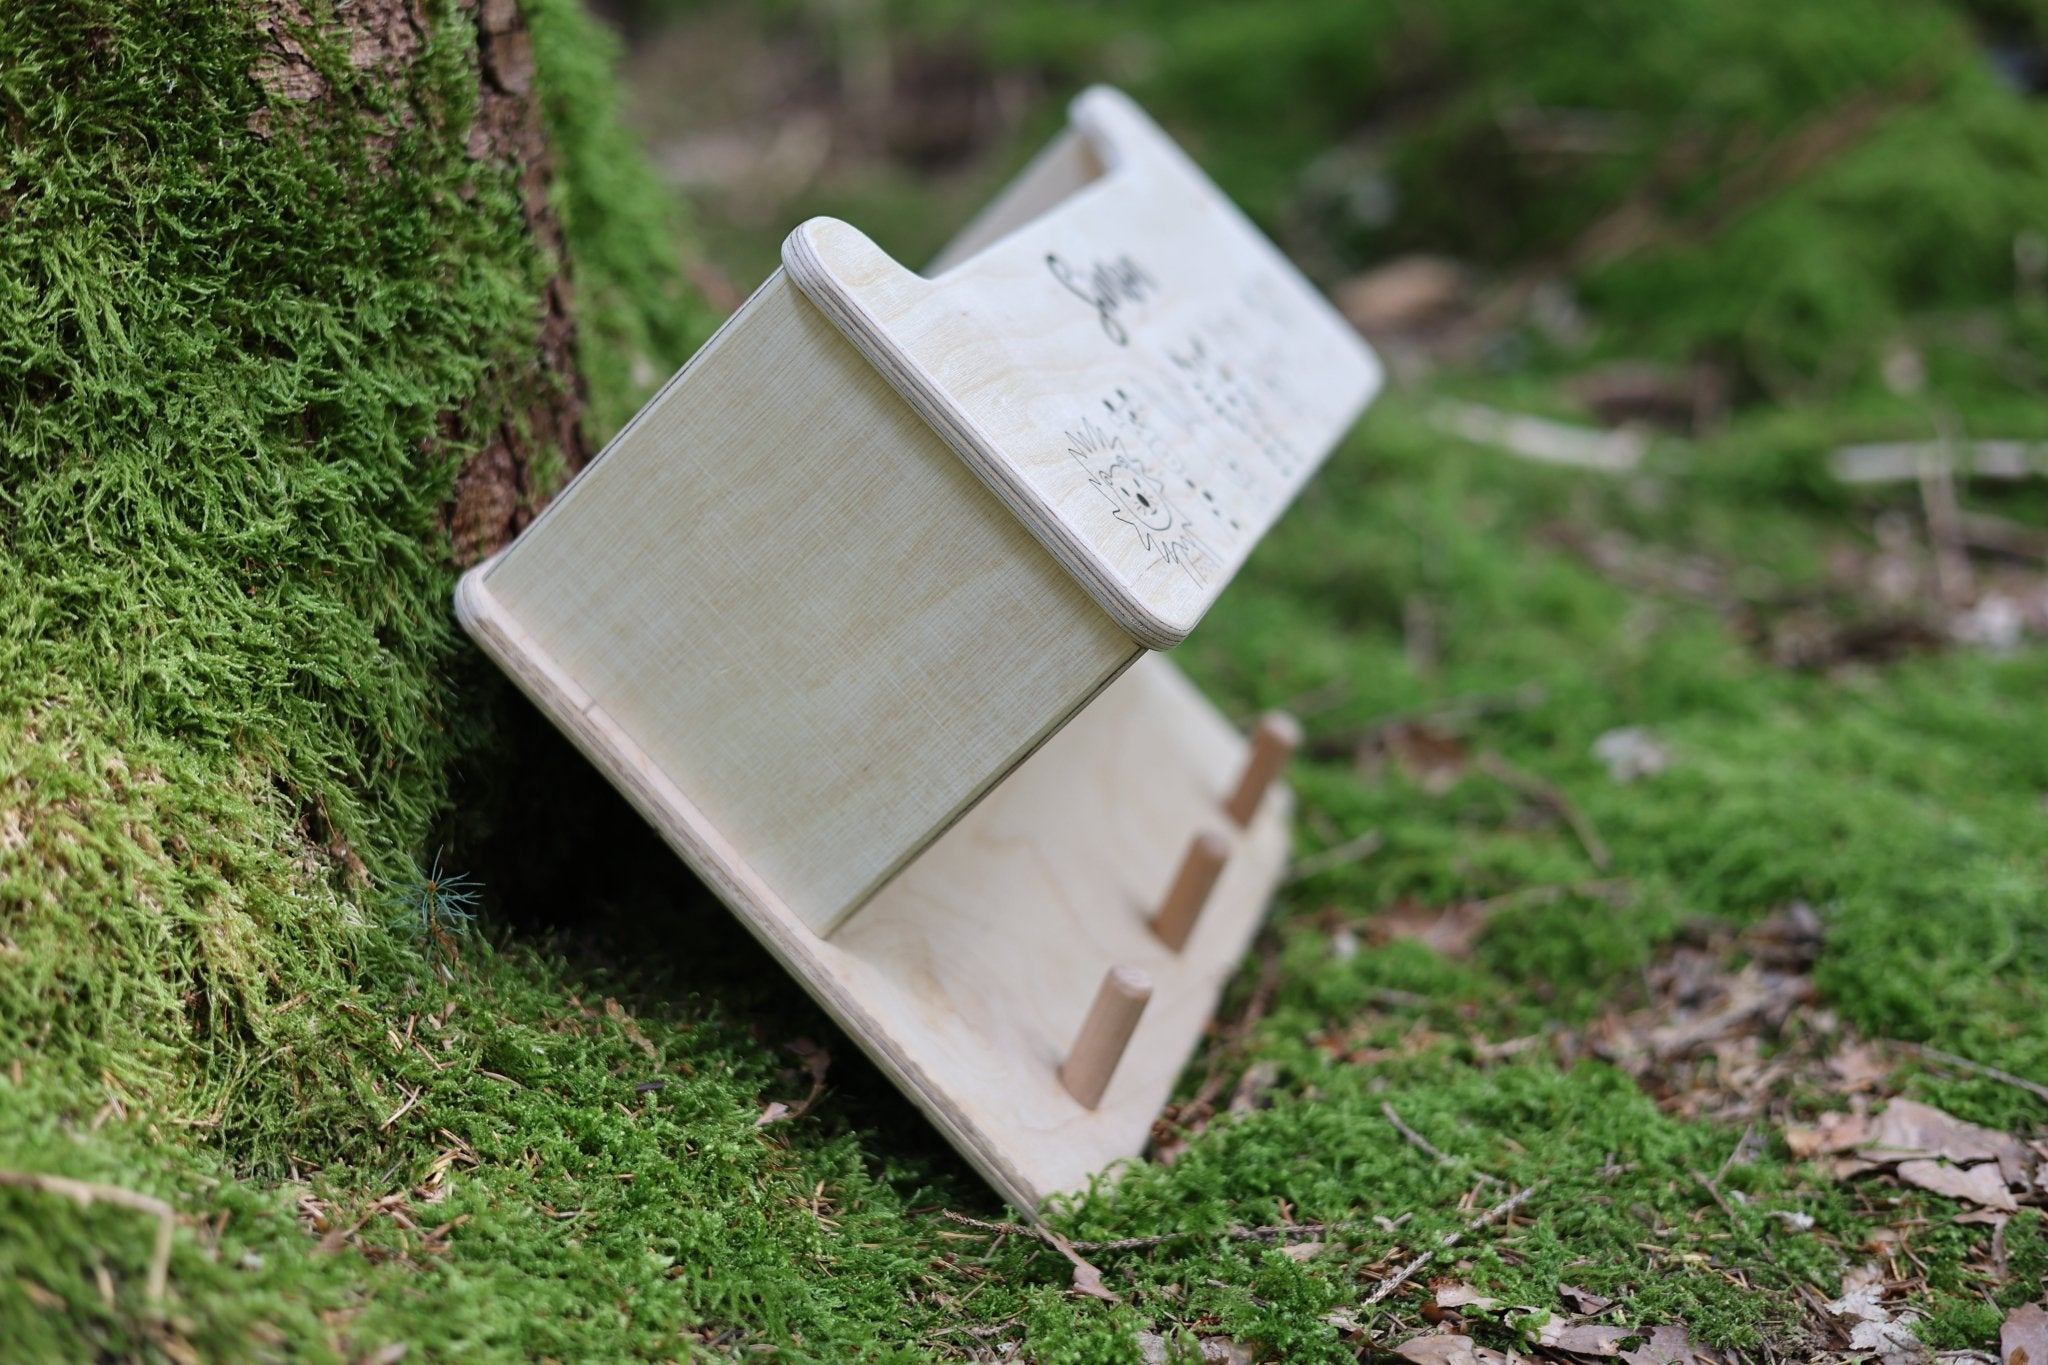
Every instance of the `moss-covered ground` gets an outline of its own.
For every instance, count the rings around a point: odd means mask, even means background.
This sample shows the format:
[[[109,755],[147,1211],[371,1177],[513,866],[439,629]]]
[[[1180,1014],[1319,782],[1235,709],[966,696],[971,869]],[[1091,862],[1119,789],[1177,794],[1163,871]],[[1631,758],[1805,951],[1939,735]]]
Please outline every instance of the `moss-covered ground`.
[[[1955,435],[2045,438],[2041,224],[2048,223],[2048,117],[1986,62],[1983,42],[2035,43],[2025,13],[1874,1],[1405,5],[906,10],[901,23],[1060,85],[1106,74],[1158,109],[1259,217],[1332,279],[1418,246],[1573,290],[1583,326],[1505,319],[1458,360],[1388,392],[1181,653],[1233,713],[1291,704],[1311,737],[1294,771],[1305,857],[1378,832],[1377,846],[1292,883],[1182,1086],[1170,1164],[1147,1162],[1056,1212],[1119,1302],[1073,1292],[1070,1263],[1038,1239],[961,1224],[1009,1217],[890,1087],[458,640],[440,505],[529,351],[550,263],[525,238],[514,184],[462,155],[476,41],[450,6],[383,113],[309,112],[254,135],[256,38],[232,12],[197,6],[15,7],[0,25],[0,892],[0,1172],[58,1174],[162,1197],[178,1214],[165,1302],[148,1299],[149,1218],[0,1185],[0,1356],[10,1359],[1138,1359],[1140,1331],[1292,1361],[1355,1359],[1435,1318],[1424,1285],[1452,1278],[1509,1304],[1557,1307],[1560,1282],[1615,1300],[1607,1321],[1675,1325],[1752,1360],[1817,1354],[1814,1304],[1875,1258],[1934,1346],[1983,1349],[2048,1274],[2048,1224],[2027,1209],[1996,1233],[1952,1200],[1794,1160],[1780,1125],[1847,1102],[1811,1067],[1742,1122],[1692,1100],[1738,1084],[1707,1065],[1681,1084],[1608,1061],[1615,1019],[1673,1008],[1657,971],[1683,945],[1761,952],[1743,932],[1802,902],[1820,918],[1811,1000],[1760,1040],[1763,1059],[1887,1042],[1875,1089],[2038,1138],[2048,1103],[1906,1044],[2048,1082],[2048,655],[2037,636],[1996,651],[1952,641],[1955,608],[1927,605],[1942,509],[1919,484],[1847,489],[1827,472],[1838,444]],[[613,118],[604,43],[564,0],[526,0],[600,438],[707,321],[679,283],[678,227]],[[1554,468],[1443,434],[1446,398],[1583,420],[1570,381],[1614,358],[1712,365],[1729,402],[1701,431],[1658,436],[1629,475]],[[857,207],[905,257],[943,237],[928,194],[896,180],[825,183],[811,205]],[[478,923],[423,940],[405,909],[436,857],[484,884]],[[1503,133],[1523,109],[1605,112],[1600,152],[1533,161]],[[1959,487],[1962,512],[2048,527],[2040,480]],[[1373,1289],[1510,1189],[1534,1188],[1513,1219],[1477,1229],[1382,1302]],[[1670,758],[1657,775],[1616,782],[1593,745],[1622,727],[1646,729]],[[2039,592],[2043,563],[1966,563],[1977,582]],[[1314,1255],[1231,1230],[1327,1223]],[[1472,919],[1456,942],[1386,933],[1442,911]],[[824,1049],[824,1090],[798,1117],[760,1126],[767,1104],[804,1100]],[[1473,1315],[1473,1332],[1504,1348],[1536,1321]],[[1021,154],[1056,116],[1051,104],[977,175]],[[347,54],[313,47],[332,81],[352,80]]]

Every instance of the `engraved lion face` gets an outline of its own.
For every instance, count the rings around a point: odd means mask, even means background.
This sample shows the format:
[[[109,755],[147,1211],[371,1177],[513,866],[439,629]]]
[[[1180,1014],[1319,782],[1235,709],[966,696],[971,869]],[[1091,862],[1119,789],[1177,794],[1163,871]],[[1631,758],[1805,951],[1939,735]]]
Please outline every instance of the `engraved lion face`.
[[[1163,482],[1127,457],[1120,457],[1099,472],[1097,483],[1108,493],[1123,516],[1134,524],[1155,532],[1164,532],[1174,525],[1174,512],[1166,499]]]

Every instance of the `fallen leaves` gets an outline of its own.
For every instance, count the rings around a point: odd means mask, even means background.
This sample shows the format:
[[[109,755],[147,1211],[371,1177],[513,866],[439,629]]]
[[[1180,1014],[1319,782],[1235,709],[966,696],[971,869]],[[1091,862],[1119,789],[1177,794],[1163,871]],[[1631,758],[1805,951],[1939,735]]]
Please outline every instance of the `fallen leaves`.
[[[1918,1316],[1909,1309],[1894,1314],[1883,1302],[1885,1292],[1881,1276],[1874,1267],[1861,1267],[1844,1276],[1842,1296],[1826,1305],[1827,1311],[1849,1328],[1848,1347],[1853,1351],[1870,1353],[1882,1365],[1924,1365],[1932,1360],[1932,1353],[1911,1329]]]
[[[1719,1354],[1696,1343],[1685,1328],[1667,1325],[1650,1329],[1647,1339],[1639,1346],[1622,1352],[1620,1358],[1629,1365],[1716,1365],[1722,1358]]]
[[[1197,1345],[1198,1359],[1206,1365],[1250,1365],[1257,1358],[1251,1348],[1237,1341],[1221,1337],[1201,1338]],[[1189,1358],[1184,1346],[1157,1332],[1141,1331],[1136,1334],[1141,1357],[1146,1365],[1185,1365]]]
[[[1829,1013],[1812,1008],[1815,995],[1808,972],[1820,949],[1822,925],[1813,908],[1797,901],[1736,936],[1719,930],[1684,943],[1645,972],[1648,1001],[1628,1013],[1612,1009],[1588,1028],[1580,1041],[1588,1052],[1625,1070],[1668,1111],[1682,1117],[1740,1123],[1781,1114],[1793,1094],[1816,1089],[1837,1095],[1872,1086],[1893,1068],[1882,1056],[1845,1033]]]
[[[777,1122],[796,1119],[806,1113],[822,1094],[831,1060],[829,1052],[808,1038],[800,1037],[785,1044],[785,1048],[796,1056],[811,1082],[809,1093],[801,1100],[794,1103],[776,1101],[768,1103],[755,1121],[755,1127],[761,1128]],[[784,1076],[793,1076],[794,1072],[785,1072]]]
[[[1565,1316],[1541,1305],[1509,1304],[1466,1283],[1439,1284],[1433,1298],[1438,1311],[1485,1315],[1520,1327],[1527,1344],[1544,1359],[1621,1359],[1633,1365],[1705,1365],[1721,1360],[1718,1354],[1695,1344],[1685,1328],[1673,1325],[1647,1327],[1592,1321],[1613,1307],[1614,1300],[1572,1285],[1559,1284],[1558,1299],[1573,1311]],[[1501,1354],[1457,1336],[1418,1337],[1394,1350],[1408,1360],[1503,1361],[1522,1359],[1514,1353]]]
[[[1468,1336],[1451,1334],[1414,1337],[1393,1348],[1393,1354],[1416,1365],[1506,1365],[1516,1357],[1477,1344]]]
[[[2010,1134],[1963,1121],[1931,1106],[1904,1098],[1892,1100],[1879,1116],[1841,1112],[1822,1115],[1813,1125],[1786,1129],[1786,1143],[1796,1157],[1828,1159],[1832,1174],[1839,1180],[1888,1169],[1900,1182],[1997,1212],[2017,1212],[2020,1198],[2042,1194],[2042,1156]]]
[[[1472,1286],[1455,1284],[1438,1287],[1433,1298],[1438,1308],[1449,1310],[1468,1308],[1482,1312],[1492,1311],[1500,1306],[1500,1300],[1485,1295]]]
[[[1613,1300],[1574,1286],[1560,1284],[1559,1289],[1560,1298],[1576,1312],[1590,1316],[1596,1316],[1612,1306]]]
[[[1460,901],[1443,907],[1411,898],[1402,898],[1360,925],[1374,944],[1403,939],[1418,941],[1455,961],[1469,957],[1493,916],[1507,909],[1555,902],[1570,897],[1603,900],[1618,906],[1628,901],[1633,889],[1625,880],[1597,879],[1564,884],[1531,886],[1490,898]]]
[[[2037,1304],[2026,1304],[2012,1310],[2003,1324],[2000,1339],[2000,1365],[2048,1365],[2048,1310]]]

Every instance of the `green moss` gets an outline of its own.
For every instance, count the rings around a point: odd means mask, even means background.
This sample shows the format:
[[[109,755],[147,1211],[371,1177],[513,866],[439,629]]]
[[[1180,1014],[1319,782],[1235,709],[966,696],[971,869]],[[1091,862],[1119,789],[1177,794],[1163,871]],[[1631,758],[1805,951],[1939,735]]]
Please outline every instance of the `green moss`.
[[[1867,362],[1894,328],[1927,346],[1930,381],[1984,432],[2042,433],[2037,401],[1951,325],[1977,314],[2010,342],[2037,324],[2006,278],[2013,229],[2036,220],[2037,118],[1970,68],[1965,17],[1941,7],[1724,4],[1507,16],[1487,6],[1351,8],[1310,1],[1283,23],[1212,5],[1071,12],[1012,6],[975,31],[999,56],[1130,78],[1272,222],[1287,221],[1307,160],[1367,112],[1422,100],[1382,155],[1414,216],[1338,243],[1336,256],[1416,241],[1519,258],[1569,237],[1636,187],[1667,132],[1695,127],[1723,153],[1926,70],[1922,101],[1739,220],[1591,275],[1607,352],[1738,348],[1756,376],[1799,371],[1796,406],[1741,405],[1716,439],[1661,445],[1636,477],[1599,481],[1446,439],[1428,419],[1440,395],[1556,410],[1563,353],[1530,346],[1523,372],[1454,374],[1386,399],[1279,528],[1181,656],[1232,712],[1308,699],[1316,757],[1295,765],[1307,849],[1378,829],[1380,851],[1289,887],[1264,946],[1279,964],[1269,1010],[1238,1051],[1218,1040],[1182,1085],[1260,1065],[1271,1091],[1195,1136],[1174,1165],[1137,1164],[1057,1213],[1077,1239],[1170,1235],[1155,1247],[1094,1255],[1120,1305],[1071,1294],[1067,1262],[1032,1239],[977,1237],[927,1210],[1000,1214],[977,1180],[568,750],[494,688],[450,626],[441,503],[530,358],[549,261],[528,241],[512,183],[464,156],[476,39],[450,5],[378,114],[282,108],[259,137],[255,38],[230,12],[189,6],[16,7],[0,18],[0,112],[11,134],[0,218],[0,1164],[157,1193],[180,1211],[167,1306],[145,1303],[146,1219],[0,1187],[0,1337],[24,1357],[358,1358],[402,1341],[417,1358],[914,1360],[1003,1348],[1040,1360],[1135,1360],[1135,1331],[1234,1337],[1287,1361],[1356,1357],[1331,1316],[1510,1188],[1541,1184],[1515,1223],[1471,1232],[1426,1268],[1546,1312],[1563,1280],[1616,1298],[1615,1322],[1682,1322],[1717,1344],[1802,1355],[1798,1283],[1831,1293],[1877,1227],[1910,1228],[1929,1341],[1982,1348],[1995,1318],[1972,1271],[1991,1236],[1932,1195],[1828,1180],[1777,1151],[1725,1167],[1735,1132],[1671,1117],[1616,1069],[1528,1052],[1504,1065],[1475,1044],[1560,1031],[1639,998],[1638,975],[1689,923],[1744,923],[1805,899],[1828,926],[1816,987],[1850,1025],[2048,1078],[2048,900],[2038,862],[2048,828],[2048,655],[1954,653],[1805,673],[1773,666],[1751,628],[1790,601],[1852,612],[1827,565],[1881,514],[1916,516],[1913,490],[1845,493],[1824,472],[1834,443],[1925,431],[1925,403],[1878,387]],[[677,219],[615,127],[605,45],[567,0],[528,3],[595,436],[614,427],[705,329],[676,262]],[[1603,870],[1568,824],[1476,769],[1438,793],[1351,762],[1354,739],[1385,718],[1511,695],[1463,734],[1568,795],[1613,854]],[[1547,182],[1442,175],[1505,106],[1633,111],[1652,145]],[[442,844],[495,902],[441,973],[351,856],[389,883]],[[1503,897],[1471,956],[1453,961],[1411,942],[1336,954],[1329,931],[1406,899],[1431,906]],[[1577,547],[1600,535],[1715,570],[1736,608],[1602,574]],[[2043,1112],[2014,1087],[1929,1066],[1907,1084],[1963,1117],[2030,1131]],[[1651,726],[1675,755],[1657,778],[1617,785],[1590,753],[1618,725]],[[803,1119],[758,1128],[763,1105],[808,1089],[782,1045],[804,1035],[833,1050],[829,1090]],[[2007,1226],[2008,1308],[2048,1274],[2048,1237],[2032,1212]],[[1339,1224],[1303,1261],[1228,1232],[1289,1221]],[[1662,208],[1692,224],[1736,159],[1658,189]],[[2048,522],[2042,495],[1963,489],[1972,506]],[[1437,623],[1430,658],[1411,653],[1405,623],[1418,605]],[[1386,1121],[1388,1103],[1451,1159],[1431,1161]],[[1406,1331],[1416,1300],[1397,1295],[1369,1325]],[[369,79],[315,43],[336,86]]]

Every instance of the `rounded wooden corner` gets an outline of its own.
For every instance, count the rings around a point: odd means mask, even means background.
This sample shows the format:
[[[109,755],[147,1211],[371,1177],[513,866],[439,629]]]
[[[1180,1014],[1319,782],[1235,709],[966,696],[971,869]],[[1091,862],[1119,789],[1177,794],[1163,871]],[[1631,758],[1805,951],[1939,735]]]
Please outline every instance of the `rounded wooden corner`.
[[[458,622],[466,632],[474,636],[479,626],[494,621],[496,616],[496,604],[484,581],[486,575],[496,565],[499,555],[494,555],[465,571],[458,581],[453,596],[453,606]]]
[[[816,216],[800,224],[785,237],[780,255],[785,269],[805,293],[815,296],[818,289],[870,288],[883,283],[901,286],[926,284],[923,277],[894,259],[862,231],[845,221],[827,216]]]
[[[1115,178],[1143,160],[1155,140],[1166,136],[1134,100],[1112,85],[1098,84],[1083,89],[1068,105],[1068,124],[1083,136],[1103,169],[1104,177]]]

